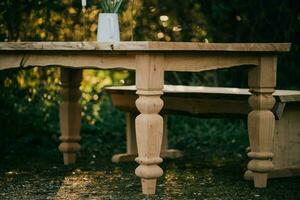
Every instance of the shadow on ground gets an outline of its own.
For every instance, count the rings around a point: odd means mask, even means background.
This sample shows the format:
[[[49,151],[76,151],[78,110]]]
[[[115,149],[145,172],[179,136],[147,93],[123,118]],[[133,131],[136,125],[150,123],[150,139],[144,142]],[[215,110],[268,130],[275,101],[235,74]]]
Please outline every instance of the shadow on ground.
[[[215,200],[220,199],[273,199],[283,200],[286,199],[300,199],[300,177],[278,179],[269,181],[268,189],[254,189],[252,183],[243,180],[242,177],[246,161],[242,157],[232,156],[225,157],[214,155],[191,155],[189,152],[185,158],[178,160],[167,160],[161,165],[165,172],[163,177],[158,180],[157,195],[150,197],[142,195],[140,191],[140,183],[138,178],[134,174],[134,170],[137,166],[137,163],[114,164],[110,162],[110,155],[104,156],[100,154],[86,153],[80,153],[77,164],[69,167],[62,165],[61,155],[57,150],[49,151],[44,151],[40,149],[30,150],[23,150],[17,149],[8,153],[0,154],[0,199],[102,199],[203,199],[211,199]]]

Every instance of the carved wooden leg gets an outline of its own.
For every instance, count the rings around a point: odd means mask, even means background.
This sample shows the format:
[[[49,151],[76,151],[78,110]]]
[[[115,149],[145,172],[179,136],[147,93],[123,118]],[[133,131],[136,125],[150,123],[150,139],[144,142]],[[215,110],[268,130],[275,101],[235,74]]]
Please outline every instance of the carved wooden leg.
[[[81,94],[79,88],[82,78],[82,71],[77,69],[73,69],[61,68],[61,84],[62,90],[61,88],[62,101],[60,105],[60,118],[61,138],[60,136],[61,143],[58,149],[63,153],[64,163],[66,165],[75,163],[76,159],[76,154],[80,149],[80,143],[79,145],[80,137],[80,131],[81,111],[81,107],[78,101],[80,100]]]
[[[282,113],[276,116],[280,118],[276,121],[275,125],[273,151],[274,155],[273,160],[274,168],[268,175],[268,179],[273,178],[289,177],[296,176],[300,176],[300,150],[299,145],[300,137],[299,133],[300,127],[299,118],[300,120],[300,104],[295,102],[285,103],[279,102],[281,103],[277,103],[277,109],[281,109],[281,111],[272,112],[276,115],[275,112]],[[245,174],[245,180],[253,180],[253,172],[248,170]]]
[[[157,165],[163,161],[159,156],[160,156],[163,132],[163,118],[158,114],[163,106],[163,100],[159,97],[163,94],[164,76],[164,57],[154,54],[151,53],[147,54],[139,54],[136,58],[136,79],[137,93],[139,97],[136,102],[136,105],[141,114],[136,117],[136,130],[138,153],[138,158],[135,159],[139,164],[134,173],[141,178],[142,186],[142,192],[145,194],[155,194],[157,178],[163,174],[163,170]]]
[[[126,112],[126,145],[127,149],[126,153],[117,154],[113,155],[112,160],[113,163],[127,162],[134,161],[137,156],[137,145],[136,140],[135,123],[135,119],[137,115],[138,114],[128,112],[127,114]],[[164,128],[161,152],[160,156],[163,158],[167,158],[174,159],[179,158],[183,156],[183,152],[179,150],[175,149],[168,149],[168,142],[167,121],[167,116],[165,115],[163,116],[164,122]]]
[[[252,160],[248,164],[248,169],[249,171],[245,174],[253,174],[254,183],[255,187],[266,187],[267,184],[268,174],[273,168],[272,158],[273,158],[272,148],[273,142],[273,137],[275,125],[275,119],[274,115],[271,111],[275,103],[275,99],[272,95],[276,82],[276,57],[268,56],[260,58],[260,65],[250,69],[249,72],[249,85],[250,91],[252,95],[249,99],[249,103],[252,110],[248,115],[248,128],[251,151],[247,154]]]

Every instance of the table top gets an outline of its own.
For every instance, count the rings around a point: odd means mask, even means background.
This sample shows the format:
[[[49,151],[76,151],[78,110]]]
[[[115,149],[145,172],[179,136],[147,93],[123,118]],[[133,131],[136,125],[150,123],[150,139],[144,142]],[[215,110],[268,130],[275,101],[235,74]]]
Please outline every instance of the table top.
[[[120,42],[112,43],[90,42],[0,42],[0,52],[15,51],[199,51],[236,52],[286,52],[290,50],[291,43],[211,43],[189,42],[163,42],[141,41],[135,41],[131,42]]]

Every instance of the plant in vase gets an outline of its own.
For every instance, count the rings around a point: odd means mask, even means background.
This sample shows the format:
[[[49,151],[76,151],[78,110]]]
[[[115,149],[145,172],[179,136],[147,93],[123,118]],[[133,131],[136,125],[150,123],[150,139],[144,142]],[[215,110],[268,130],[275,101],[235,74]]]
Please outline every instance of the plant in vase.
[[[102,42],[116,42],[120,41],[120,34],[119,27],[118,14],[117,14],[122,4],[123,0],[102,0],[100,4],[104,13],[99,13],[98,24],[97,37],[97,41]]]

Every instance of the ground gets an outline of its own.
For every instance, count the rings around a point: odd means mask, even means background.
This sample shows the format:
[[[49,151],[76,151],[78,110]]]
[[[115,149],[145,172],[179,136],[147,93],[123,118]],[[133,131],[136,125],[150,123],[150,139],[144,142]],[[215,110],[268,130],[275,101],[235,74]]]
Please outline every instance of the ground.
[[[25,150],[19,149],[0,154],[0,199],[44,199],[140,199],[210,199],[214,200],[237,199],[253,199],[257,200],[261,199],[268,200],[300,199],[300,177],[278,179],[269,181],[268,189],[255,189],[252,182],[243,180],[243,174],[246,161],[244,157],[232,155],[224,156],[186,152],[185,158],[177,160],[167,160],[161,165],[165,172],[162,178],[158,179],[157,194],[153,196],[146,196],[141,194],[141,188],[139,179],[134,174],[134,170],[138,165],[134,163],[113,164],[110,160],[110,155],[102,155],[99,153],[81,153],[78,158],[78,163],[72,166],[67,167],[62,164],[62,156],[56,149],[51,151],[46,151],[42,149],[35,149],[30,148]]]

